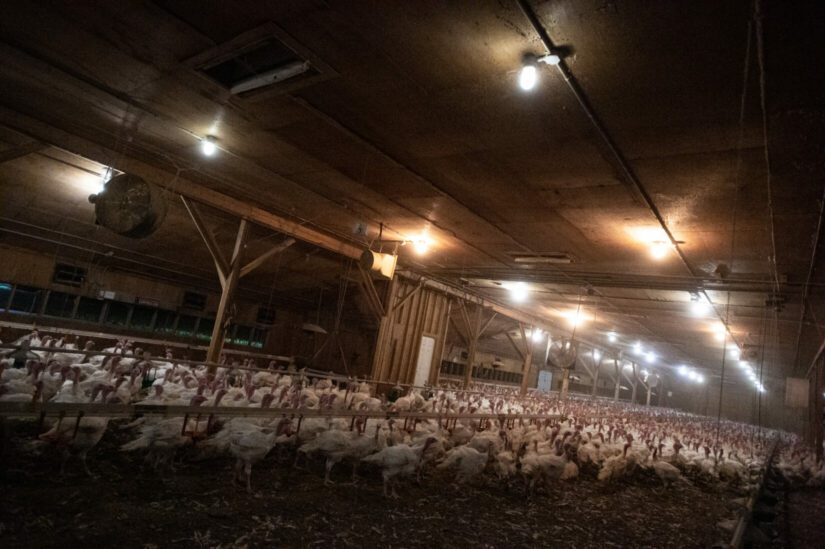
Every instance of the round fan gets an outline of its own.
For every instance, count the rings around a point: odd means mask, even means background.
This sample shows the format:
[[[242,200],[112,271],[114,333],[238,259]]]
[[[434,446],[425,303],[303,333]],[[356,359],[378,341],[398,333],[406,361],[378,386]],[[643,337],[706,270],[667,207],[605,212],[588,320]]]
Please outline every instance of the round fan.
[[[577,354],[577,345],[575,341],[562,339],[558,339],[553,341],[549,349],[547,362],[551,366],[564,369],[572,368],[576,362]]]
[[[96,223],[105,227],[118,234],[133,238],[145,238],[156,231],[165,218],[167,205],[160,188],[147,182],[140,177],[128,174],[121,174],[109,180],[101,193],[89,197],[89,201],[95,205]]]

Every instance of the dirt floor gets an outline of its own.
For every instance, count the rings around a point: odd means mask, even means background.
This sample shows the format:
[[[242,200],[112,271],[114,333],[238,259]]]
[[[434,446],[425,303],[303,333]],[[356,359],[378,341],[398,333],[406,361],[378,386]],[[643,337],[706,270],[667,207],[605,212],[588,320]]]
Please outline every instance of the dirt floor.
[[[232,485],[230,459],[180,463],[175,471],[159,476],[143,465],[141,456],[117,452],[118,445],[129,439],[129,434],[110,429],[97,449],[90,455],[90,466],[99,478],[89,479],[77,462],[70,462],[62,479],[58,473],[59,459],[51,452],[33,458],[19,451],[20,435],[34,433],[33,425],[11,427],[16,436],[7,439],[0,482],[0,547],[343,547],[709,547],[729,539],[731,534],[716,524],[731,515],[727,502],[738,495],[717,485],[682,484],[665,491],[654,477],[642,475],[629,482],[603,484],[588,476],[529,496],[520,481],[501,483],[490,477],[472,487],[453,487],[449,476],[430,471],[420,487],[409,481],[401,485],[399,501],[383,498],[378,472],[364,469],[359,486],[348,486],[350,468],[344,466],[334,475],[337,485],[324,487],[320,464],[311,464],[311,472],[295,470],[272,455],[253,469],[254,494]]]

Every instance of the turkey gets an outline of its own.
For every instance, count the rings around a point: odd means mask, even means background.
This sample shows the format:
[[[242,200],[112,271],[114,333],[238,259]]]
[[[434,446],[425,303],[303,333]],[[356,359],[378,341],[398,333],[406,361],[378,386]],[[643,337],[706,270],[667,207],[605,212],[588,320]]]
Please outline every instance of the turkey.
[[[384,497],[399,498],[394,485],[399,477],[415,474],[421,462],[421,457],[428,447],[438,440],[434,437],[428,437],[423,443],[413,446],[402,444],[395,446],[389,446],[376,453],[361,459],[361,461],[379,466],[382,470],[383,488]],[[387,492],[390,487],[392,492]]]
[[[490,454],[490,450],[493,446],[493,442],[488,442],[486,452],[480,452],[474,448],[469,446],[460,446],[448,451],[444,459],[437,467],[441,471],[456,466],[458,470],[456,480],[459,483],[466,483],[473,479],[482,473],[486,467]]]

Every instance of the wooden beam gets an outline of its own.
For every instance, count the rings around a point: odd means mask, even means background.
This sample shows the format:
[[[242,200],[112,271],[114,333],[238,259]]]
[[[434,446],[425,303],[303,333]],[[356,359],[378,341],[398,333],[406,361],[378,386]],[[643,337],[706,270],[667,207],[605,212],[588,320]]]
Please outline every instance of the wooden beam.
[[[534,347],[532,340],[528,340],[526,334],[523,323],[519,322],[519,327],[521,335],[525,348],[525,352],[523,356],[522,377],[520,388],[520,395],[523,396],[526,394],[530,369],[532,365],[532,359]],[[531,326],[531,337],[532,335],[532,331],[536,329],[536,326]]]
[[[393,308],[393,313],[400,309],[403,305],[423,288],[424,284],[423,280],[421,280],[416,287],[412,289],[400,300],[395,304]]]
[[[33,141],[31,142],[19,145],[0,151],[0,164],[14,160],[40,151],[48,147],[47,144],[37,141]]]
[[[478,337],[481,331],[481,325],[483,312],[483,308],[479,305],[476,309],[475,319],[471,328],[471,334],[466,367],[464,383],[464,387],[465,389],[469,388],[472,378],[472,370],[478,343]],[[467,316],[468,322],[469,320],[469,316]]]
[[[272,247],[271,249],[249,262],[241,268],[239,276],[242,278],[261,265],[271,257],[283,251],[294,244],[296,240],[290,237]]]
[[[213,234],[207,226],[199,209],[197,204],[191,202],[185,197],[181,195],[181,199],[195,226],[213,259],[220,281],[222,288],[226,286],[226,279],[229,270],[229,266],[215,239]]]
[[[509,332],[505,332],[507,338],[510,342],[514,349],[522,360],[523,361],[524,361],[525,355],[524,351],[518,345],[510,334]]]
[[[385,310],[370,274],[359,264],[356,264],[361,275],[361,286],[366,295],[369,304],[376,316],[379,320],[385,316]]]
[[[242,251],[249,231],[249,225],[246,219],[241,219],[233,251],[229,270],[216,313],[212,335],[207,355],[207,362],[209,362],[208,373],[214,375],[217,369],[217,364],[223,347],[226,330],[229,320],[227,314],[232,302],[239,278]]]
[[[591,396],[595,398],[597,391],[598,387],[598,383],[600,375],[601,357],[597,362],[594,358],[594,364],[595,374],[592,378]]]
[[[363,251],[363,247],[309,226],[302,222],[292,220],[206,187],[174,173],[171,169],[163,169],[132,156],[127,146],[125,150],[115,150],[107,146],[70,133],[45,122],[0,105],[0,122],[12,129],[33,139],[68,151],[117,170],[137,175],[162,186],[171,182],[170,190],[191,199],[303,241],[350,258],[359,259]]]
[[[497,314],[494,310],[491,316],[480,330],[477,336],[480,339],[484,333],[489,327],[492,323],[495,318],[496,318]]]
[[[614,370],[615,374],[614,383],[615,383],[614,390],[614,401],[618,401],[621,387],[621,367],[618,359],[614,359]]]

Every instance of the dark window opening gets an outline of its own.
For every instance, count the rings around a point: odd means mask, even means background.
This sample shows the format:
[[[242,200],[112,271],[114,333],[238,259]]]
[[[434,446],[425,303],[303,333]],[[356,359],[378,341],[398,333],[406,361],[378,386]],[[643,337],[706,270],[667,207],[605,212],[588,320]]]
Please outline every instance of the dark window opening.
[[[298,62],[303,62],[303,59],[292,50],[273,37],[248,47],[243,51],[237,53],[232,57],[206,68],[202,69],[205,74],[225,87],[229,89],[238,83],[251,77],[271,70]]]
[[[21,286],[18,285],[13,295],[9,309],[13,312],[31,314],[37,314],[42,296],[43,290],[35,287]]]
[[[110,301],[108,304],[108,309],[106,315],[105,323],[116,326],[126,326],[128,321],[129,311],[130,307],[128,304],[120,302]]]
[[[237,325],[235,328],[234,334],[232,342],[237,345],[250,346],[250,339],[252,331],[252,328],[248,326]]]
[[[53,282],[59,284],[80,287],[85,280],[87,271],[83,268],[71,265],[57,263],[55,267],[53,275]]]
[[[201,311],[205,308],[206,304],[206,295],[201,294],[193,292],[185,291],[183,297],[182,306],[185,308],[194,310]]]
[[[191,337],[194,335],[197,317],[189,315],[179,315],[178,322],[176,330],[176,334],[180,336],[187,337]]]
[[[0,310],[6,309],[12,292],[12,284],[5,282],[0,282]]]
[[[130,323],[131,328],[139,330],[151,330],[156,308],[142,305],[137,305],[133,307]]]
[[[155,319],[154,331],[158,333],[170,334],[174,332],[177,313],[173,311],[165,310],[158,310],[156,320]]]
[[[72,317],[77,296],[61,292],[51,291],[47,299],[44,314],[50,316],[68,318]]]
[[[78,320],[89,322],[99,322],[104,303],[104,301],[86,297],[81,297],[79,301],[75,318]]]
[[[263,325],[270,325],[274,324],[276,317],[276,310],[272,308],[266,307],[259,307],[257,313],[256,322]]]
[[[197,329],[196,336],[199,339],[210,340],[214,326],[215,322],[214,318],[202,317],[199,321]]]

